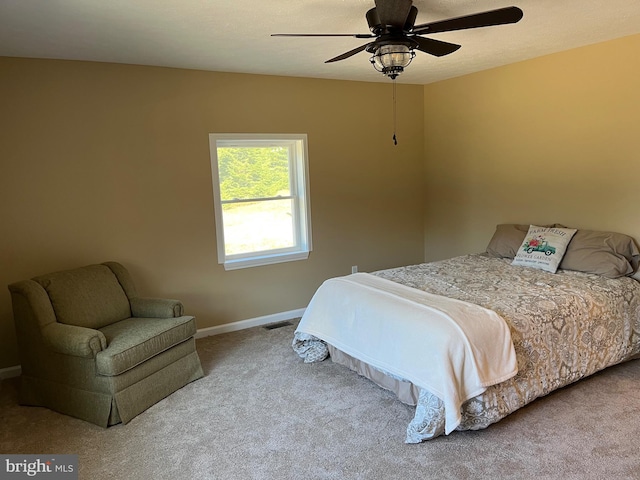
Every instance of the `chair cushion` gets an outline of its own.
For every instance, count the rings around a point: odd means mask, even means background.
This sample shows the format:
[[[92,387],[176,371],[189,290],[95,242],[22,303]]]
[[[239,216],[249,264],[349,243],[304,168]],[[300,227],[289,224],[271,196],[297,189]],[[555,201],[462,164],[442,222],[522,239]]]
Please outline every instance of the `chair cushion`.
[[[58,322],[82,327],[98,329],[107,325],[131,317],[130,302],[111,269],[104,265],[91,265],[83,268],[52,273],[34,278],[46,291],[51,301]]]
[[[195,318],[191,316],[184,316],[173,318],[129,318],[100,329],[106,338],[108,347],[96,355],[96,364],[98,374],[106,376],[116,376],[140,364],[158,354],[192,337],[196,331]]]

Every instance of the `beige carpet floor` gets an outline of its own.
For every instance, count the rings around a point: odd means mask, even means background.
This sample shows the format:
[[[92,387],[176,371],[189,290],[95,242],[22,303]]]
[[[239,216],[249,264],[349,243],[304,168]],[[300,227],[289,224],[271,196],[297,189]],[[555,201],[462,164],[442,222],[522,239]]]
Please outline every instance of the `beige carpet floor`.
[[[404,444],[404,431],[413,414],[413,408],[402,404],[390,393],[329,360],[318,364],[303,364],[290,347],[295,325],[270,330],[260,327],[198,340],[198,349],[206,375],[157,404],[127,424],[104,429],[39,407],[22,407],[17,404],[17,378],[0,382],[0,453],[78,454],[81,479],[385,479],[640,479],[640,360],[611,368],[537,401],[482,431],[459,432],[417,445]]]

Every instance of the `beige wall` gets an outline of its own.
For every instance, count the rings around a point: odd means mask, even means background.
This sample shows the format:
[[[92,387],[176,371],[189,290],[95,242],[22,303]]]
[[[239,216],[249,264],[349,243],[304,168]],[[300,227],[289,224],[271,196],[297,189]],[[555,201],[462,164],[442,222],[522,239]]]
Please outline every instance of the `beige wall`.
[[[425,86],[398,85],[398,147],[391,144],[391,85],[217,73],[107,64],[0,58],[0,88],[3,110],[0,119],[0,221],[1,285],[46,272],[114,259],[129,267],[143,294],[178,297],[202,328],[304,307],[315,289],[327,277],[349,273],[355,263],[364,271],[484,250],[497,223],[560,223],[581,228],[622,231],[640,239],[638,179],[640,175],[640,34]],[[308,133],[314,250],[308,261],[226,272],[217,264],[207,134],[211,132]],[[18,364],[9,297],[6,287],[0,294],[0,368]]]
[[[561,223],[573,227],[624,232],[640,241],[640,188],[640,35],[628,37],[424,86],[426,179],[425,258],[431,260],[484,250],[497,223]]]
[[[423,255],[423,87],[398,85],[398,147],[391,144],[391,83],[364,83],[231,74],[93,63],[0,58],[0,89],[2,112],[0,119],[0,220],[2,224],[0,243],[0,368],[19,364],[7,284],[47,272],[110,260],[119,261],[129,268],[142,294],[180,298],[202,328],[305,307],[318,285],[328,277],[350,273],[352,264],[364,271],[422,261]],[[208,142],[209,132],[308,133],[309,143],[313,249],[309,260],[227,272],[217,263]]]

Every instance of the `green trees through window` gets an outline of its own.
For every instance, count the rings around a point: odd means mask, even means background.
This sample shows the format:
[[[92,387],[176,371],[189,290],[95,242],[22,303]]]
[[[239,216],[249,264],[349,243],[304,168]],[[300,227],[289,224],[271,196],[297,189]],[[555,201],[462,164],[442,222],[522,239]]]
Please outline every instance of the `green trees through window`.
[[[225,201],[237,199],[256,199],[290,195],[289,164],[289,149],[277,146],[272,147],[218,147],[218,154],[221,200]]]

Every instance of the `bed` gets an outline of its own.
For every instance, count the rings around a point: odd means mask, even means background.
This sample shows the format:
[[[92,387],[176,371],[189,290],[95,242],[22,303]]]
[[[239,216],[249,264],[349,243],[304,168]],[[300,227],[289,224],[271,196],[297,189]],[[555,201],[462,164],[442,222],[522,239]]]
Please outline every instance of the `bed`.
[[[306,362],[319,362],[329,357],[395,393],[401,401],[416,406],[414,418],[407,427],[406,443],[417,443],[459,430],[475,430],[488,427],[535,399],[613,365],[639,357],[640,351],[640,283],[632,276],[637,270],[640,257],[633,239],[623,234],[571,229],[559,226],[498,225],[486,251],[440,261],[328,279],[316,292],[297,327],[292,348]],[[552,231],[571,233],[559,247]],[[556,265],[532,266],[533,260]]]

